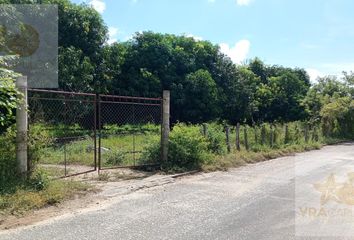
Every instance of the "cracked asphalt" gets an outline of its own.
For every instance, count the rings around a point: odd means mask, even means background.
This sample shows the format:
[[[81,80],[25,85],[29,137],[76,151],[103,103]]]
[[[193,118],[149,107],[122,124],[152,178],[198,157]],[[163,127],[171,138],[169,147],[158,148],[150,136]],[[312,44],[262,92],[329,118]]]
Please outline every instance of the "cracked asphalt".
[[[302,239],[354,239],[354,215],[345,219],[344,224],[330,225],[322,225],[331,223],[331,218],[325,221],[317,222],[320,217],[315,214],[299,213],[297,208],[299,204],[305,203],[314,208],[319,207],[332,207],[338,205],[327,196],[329,200],[328,205],[320,205],[321,193],[312,188],[313,184],[326,181],[331,174],[338,175],[338,180],[344,181],[345,173],[354,172],[354,144],[347,143],[333,146],[327,146],[322,149],[280,158],[265,162],[249,165],[224,172],[217,172],[193,175],[177,179],[164,185],[141,189],[125,195],[113,197],[106,205],[81,211],[47,220],[34,225],[0,232],[0,240],[42,240],[126,239],[213,239],[250,239],[258,240],[267,239],[271,240]],[[340,204],[340,208],[353,209],[350,205]],[[332,231],[320,230],[322,226]],[[337,218],[334,223],[339,223]]]

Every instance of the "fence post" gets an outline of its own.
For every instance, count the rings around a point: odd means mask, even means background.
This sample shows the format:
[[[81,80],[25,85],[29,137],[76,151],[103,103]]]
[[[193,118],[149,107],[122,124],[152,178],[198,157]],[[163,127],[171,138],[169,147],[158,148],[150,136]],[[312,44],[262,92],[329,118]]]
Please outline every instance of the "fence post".
[[[207,134],[207,125],[205,122],[204,124],[202,124],[203,130],[203,134],[206,138]]]
[[[229,126],[225,126],[226,140],[227,148],[227,152],[230,153],[231,151],[230,136],[230,128]]]
[[[245,147],[248,152],[249,149],[248,141],[247,130],[247,125],[245,125],[244,130],[244,135]]]
[[[316,142],[320,139],[318,139],[317,129],[315,126],[313,129],[312,140]]]
[[[270,147],[273,147],[274,139],[274,134],[273,136],[274,132],[273,130],[273,126],[271,123],[270,128]]]
[[[274,125],[273,134],[273,145],[277,145],[278,139],[278,133],[277,129],[278,131],[277,125]]]
[[[162,162],[167,162],[168,158],[168,144],[169,140],[170,124],[170,92],[169,90],[165,90],[163,91],[162,114],[162,129],[161,134],[162,132],[161,139],[161,158]]]
[[[240,150],[240,123],[237,123],[236,128],[236,147],[239,152]]]
[[[308,134],[309,130],[308,124],[306,123],[305,122],[304,136],[305,134],[304,138],[305,136],[305,143],[308,143],[309,138]]]
[[[17,107],[16,114],[16,155],[18,171],[21,175],[27,174],[29,164],[28,163],[27,147],[28,127],[28,119],[27,106],[28,102],[27,95],[27,76],[22,76],[17,78],[16,83],[17,88],[21,94],[20,98],[21,100]]]
[[[289,143],[289,128],[287,124],[285,126],[285,131],[284,142],[285,144]]]
[[[261,132],[261,144],[264,145],[265,145],[266,139],[265,140],[266,136],[266,132],[265,125],[262,125]]]
[[[257,146],[258,142],[258,135],[256,134],[258,134],[257,130],[257,126],[255,124],[254,127],[254,133],[255,143]]]

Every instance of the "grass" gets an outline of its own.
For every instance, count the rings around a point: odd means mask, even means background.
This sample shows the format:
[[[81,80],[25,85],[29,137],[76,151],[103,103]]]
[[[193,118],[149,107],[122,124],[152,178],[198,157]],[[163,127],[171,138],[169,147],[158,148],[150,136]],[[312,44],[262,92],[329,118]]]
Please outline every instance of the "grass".
[[[123,134],[107,135],[101,138],[101,143],[102,163],[103,167],[109,167],[119,165],[136,165],[141,156],[141,152],[148,143],[150,139],[154,137],[157,134],[148,134],[142,133],[140,134]],[[65,157],[68,165],[77,165],[94,166],[94,142],[93,138],[87,137],[77,140],[59,144],[55,144],[44,149],[39,161],[40,164],[44,164],[63,165],[65,161]]]
[[[89,184],[75,181],[71,180],[56,180],[50,182],[47,187],[42,190],[38,191],[33,189],[29,189],[24,186],[18,186],[16,190],[12,193],[4,194],[0,195],[0,215],[6,215],[10,214],[15,215],[21,215],[31,210],[39,209],[48,206],[57,204],[65,200],[70,199],[78,195],[82,195],[93,189]]]
[[[284,145],[278,148],[272,148],[264,146],[258,146],[258,149],[255,151],[248,151],[243,148],[241,151],[235,151],[229,154],[222,156],[217,156],[214,160],[203,165],[202,168],[203,171],[213,171],[220,170],[224,171],[230,168],[242,166],[246,164],[260,162],[284,156],[288,156],[295,153],[307,151],[312,150],[319,149],[324,145],[318,142],[310,142],[306,144]]]

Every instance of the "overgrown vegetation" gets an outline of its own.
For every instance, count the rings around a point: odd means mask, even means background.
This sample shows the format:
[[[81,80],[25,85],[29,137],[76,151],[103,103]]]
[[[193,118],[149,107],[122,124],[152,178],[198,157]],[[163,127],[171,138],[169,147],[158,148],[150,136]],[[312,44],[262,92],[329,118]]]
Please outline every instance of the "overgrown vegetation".
[[[17,215],[22,214],[28,211],[42,208],[46,206],[57,204],[76,195],[84,194],[92,188],[91,186],[86,183],[68,180],[54,180],[56,181],[48,180],[44,180],[42,173],[40,179],[35,178],[31,178],[28,182],[16,185],[16,188],[9,192],[3,193],[0,194],[0,215],[5,214],[13,214]]]
[[[315,149],[319,149],[324,144],[330,144],[347,139],[344,137],[337,137],[334,135],[327,136],[323,134],[320,124],[313,124],[298,121],[285,124],[264,124],[253,126],[241,125],[239,132],[239,151],[237,148],[236,128],[221,124],[214,123],[199,125],[189,125],[182,123],[176,124],[170,134],[168,162],[162,164],[164,170],[175,172],[198,169],[209,170],[225,169],[247,163],[251,163],[288,155],[292,153]],[[148,160],[156,159],[160,157],[159,142],[155,140],[147,146],[143,155],[143,159]],[[230,128],[228,138],[226,132],[226,127]]]
[[[304,69],[286,67],[266,64],[256,57],[242,65],[235,65],[230,58],[222,53],[219,46],[207,41],[196,40],[191,37],[149,32],[136,33],[128,42],[106,44],[108,30],[100,14],[86,4],[77,5],[68,0],[2,0],[1,3],[58,4],[59,22],[59,90],[159,97],[163,89],[171,89],[171,119],[174,125],[170,136],[168,162],[162,163],[165,171],[183,171],[191,169],[222,169],[250,162],[256,162],[294,152],[318,148],[323,144],[345,139],[354,139],[354,73],[343,73],[341,79],[331,76],[320,78],[311,86],[308,75]],[[92,129],[82,123],[73,125],[63,124],[64,114],[57,108],[52,109],[53,119],[32,126],[29,141],[29,157],[33,171],[28,179],[20,178],[16,171],[14,119],[16,106],[21,99],[13,80],[20,75],[14,72],[17,57],[5,45],[13,36],[0,25],[0,52],[7,56],[0,56],[0,208],[14,213],[31,208],[38,208],[64,199],[74,191],[87,188],[77,183],[48,180],[48,174],[56,177],[62,175],[63,169],[58,166],[67,160],[70,164],[93,166],[93,150]],[[103,166],[130,165],[137,163],[156,163],[160,158],[159,126],[148,124],[144,125],[103,125],[102,142]],[[225,124],[234,126],[240,122],[240,150],[236,150],[235,128],[231,126],[228,145],[225,134]],[[75,119],[78,113],[83,120],[89,115],[90,109],[79,112],[81,101],[72,104],[74,114],[70,118]],[[50,166],[34,166],[37,161]],[[203,122],[211,122],[203,129]],[[134,140],[136,148],[131,148]]]

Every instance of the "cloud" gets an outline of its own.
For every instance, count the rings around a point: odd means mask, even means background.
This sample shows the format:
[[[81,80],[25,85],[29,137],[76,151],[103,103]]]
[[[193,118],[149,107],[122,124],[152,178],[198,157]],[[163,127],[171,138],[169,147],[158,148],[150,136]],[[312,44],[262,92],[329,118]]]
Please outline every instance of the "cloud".
[[[250,42],[247,40],[240,40],[232,47],[231,48],[228,44],[224,43],[219,44],[220,48],[220,51],[231,58],[231,59],[234,63],[239,64],[243,62],[246,58],[249,52],[250,48]]]
[[[106,5],[104,1],[102,0],[92,0],[89,2],[89,6],[90,5],[98,12],[102,14],[105,10],[106,9]]]
[[[318,77],[322,77],[326,74],[324,74],[318,70],[313,68],[309,68],[305,69],[306,71],[310,77],[310,81],[312,82],[316,82],[316,81]]]
[[[252,1],[253,0],[236,0],[237,5],[241,6],[245,6],[249,5]]]
[[[216,0],[208,0],[209,3],[215,3]]]
[[[118,28],[114,27],[113,28],[112,26],[108,28],[108,32],[109,40],[106,42],[109,44],[111,44],[117,41],[117,38],[116,37],[118,33]]]
[[[343,70],[344,71],[354,71],[354,62],[339,62],[337,63],[325,63],[321,65],[324,68],[329,72],[333,74],[341,74]]]
[[[191,38],[192,38],[196,41],[201,41],[204,39],[202,37],[193,35],[194,34],[187,34],[186,37]]]

